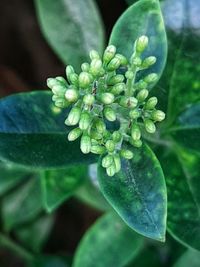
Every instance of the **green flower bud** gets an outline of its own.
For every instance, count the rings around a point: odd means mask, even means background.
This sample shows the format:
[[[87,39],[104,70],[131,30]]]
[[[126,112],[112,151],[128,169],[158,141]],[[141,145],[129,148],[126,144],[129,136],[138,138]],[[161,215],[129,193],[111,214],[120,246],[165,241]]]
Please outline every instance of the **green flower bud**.
[[[89,136],[88,135],[84,135],[81,137],[80,148],[82,152],[82,153],[86,154],[90,153],[91,149],[91,140]]]
[[[140,90],[145,89],[146,89],[148,85],[144,80],[140,80],[136,85],[136,88]]]
[[[89,128],[91,121],[91,115],[87,112],[83,112],[81,115],[79,123],[79,128],[82,130],[87,130]]]
[[[51,90],[53,87],[54,86],[60,85],[59,81],[54,78],[48,78],[47,81],[47,85]]]
[[[91,94],[88,94],[83,97],[83,102],[85,105],[92,106],[93,105],[95,101],[95,97]]]
[[[113,157],[110,155],[106,155],[102,160],[102,167],[106,168],[110,167],[113,163]]]
[[[90,67],[89,63],[83,63],[81,66],[82,71],[85,72],[89,72],[90,68]]]
[[[144,121],[144,125],[147,132],[150,133],[155,133],[156,129],[155,124],[149,119],[145,119]]]
[[[141,132],[139,126],[135,124],[132,124],[131,129],[131,136],[134,141],[139,140],[141,137]]]
[[[65,124],[69,126],[74,125],[75,125],[79,122],[81,114],[81,108],[77,107],[73,107],[69,113],[69,114],[66,120],[65,119]]]
[[[152,112],[151,117],[154,121],[158,121],[159,122],[164,120],[165,118],[165,113],[162,111],[160,110],[156,110]]]
[[[90,73],[95,76],[98,76],[101,70],[102,66],[102,61],[99,59],[93,59],[90,65]]]
[[[117,154],[116,153],[113,157],[114,162],[115,166],[115,173],[119,172],[121,169],[121,163],[120,156]]]
[[[66,90],[65,95],[66,100],[70,102],[71,103],[73,103],[77,101],[79,97],[79,92],[74,88],[70,88]]]
[[[103,62],[106,64],[110,62],[114,57],[116,52],[116,47],[112,45],[109,45],[106,49],[103,56]]]
[[[120,94],[124,91],[125,91],[126,85],[123,83],[119,83],[115,85],[114,85],[111,90],[111,93],[115,95],[119,95]]]
[[[137,53],[141,53],[144,52],[145,48],[146,49],[148,45],[148,37],[146,36],[142,36],[138,38],[135,43],[135,49]]]
[[[63,100],[62,101],[64,100],[63,97],[57,95],[53,95],[52,98],[53,101]]]
[[[126,57],[120,54],[116,54],[115,57],[119,59],[121,63],[122,66],[123,64],[123,66],[128,64],[128,61]]]
[[[122,83],[124,80],[124,76],[120,74],[118,74],[113,76],[108,80],[107,84],[110,85],[114,85],[120,83]]]
[[[113,165],[112,165],[106,169],[106,171],[107,175],[111,177],[112,175],[113,177],[116,172],[115,166]]]
[[[97,121],[96,119],[95,126],[98,132],[99,133],[103,134],[106,130],[106,126],[104,122],[100,119],[98,119]]]
[[[121,96],[123,97],[120,97],[119,105],[123,107],[128,107],[129,98],[125,96]]]
[[[132,145],[137,148],[140,148],[142,145],[142,141],[140,140],[136,140],[130,139],[130,141],[131,145]]]
[[[70,83],[76,86],[78,86],[78,78],[79,78],[77,74],[75,73],[71,73],[73,74],[70,74],[68,79]]]
[[[65,93],[67,89],[65,86],[61,85],[54,85],[52,88],[53,95],[54,94],[58,96],[63,97],[65,96]]]
[[[112,138],[115,143],[117,143],[121,141],[122,136],[120,132],[118,131],[114,131],[112,135]]]
[[[135,74],[134,73],[133,71],[129,70],[127,72],[126,70],[125,77],[128,79],[133,79]]]
[[[66,87],[68,86],[68,84],[66,80],[62,77],[61,76],[57,76],[56,79],[60,84]]]
[[[105,145],[108,152],[114,152],[115,148],[115,144],[112,140],[108,140]]]
[[[58,100],[56,100],[54,104],[55,104],[56,107],[60,108],[64,108],[68,106],[68,102],[64,101],[66,100],[60,99]]]
[[[79,75],[79,86],[82,88],[86,88],[90,85],[92,81],[91,76],[89,73],[85,72],[81,72]]]
[[[129,97],[128,102],[128,106],[131,108],[135,108],[138,104],[138,100],[134,97]]]
[[[91,138],[95,140],[101,140],[103,136],[102,135],[101,133],[97,132],[97,130],[91,130],[90,133]]]
[[[141,113],[138,109],[134,109],[129,112],[129,117],[134,120],[139,118],[141,114]]]
[[[108,72],[109,71],[113,71],[118,69],[121,64],[121,62],[119,58],[115,57],[109,62],[109,63],[107,67]]]
[[[133,56],[135,57],[131,58],[131,64],[136,67],[140,67],[142,65],[142,61],[141,58]]]
[[[158,75],[156,73],[152,73],[150,74],[144,78],[144,81],[148,83],[153,83],[157,81],[158,79]]]
[[[75,73],[74,68],[70,65],[69,64],[66,68],[66,76],[69,81],[69,79],[70,75]]]
[[[106,151],[105,147],[98,145],[94,145],[96,146],[91,146],[91,152],[95,154],[99,154],[100,155],[105,153]]]
[[[111,93],[102,93],[100,97],[101,102],[106,105],[111,104],[113,103],[115,98],[113,94]]]
[[[158,101],[156,97],[153,97],[149,98],[145,105],[145,109],[152,110],[150,109],[154,109],[158,102]]]
[[[107,120],[112,122],[116,120],[116,115],[114,111],[111,107],[105,107],[103,111],[104,115]]]
[[[133,156],[134,156],[132,151],[126,149],[122,149],[120,152],[121,157],[122,157],[129,160],[133,158]]]
[[[143,102],[148,96],[149,93],[147,89],[143,89],[140,91],[139,92],[136,97],[137,98],[139,102]]]
[[[144,68],[148,68],[156,63],[156,57],[152,56],[148,57],[142,62],[142,67]]]
[[[99,53],[95,50],[91,50],[89,55],[91,59],[91,60],[96,59],[100,59],[100,57]]]
[[[79,138],[82,133],[81,129],[80,128],[76,128],[72,130],[71,130],[68,135],[68,140],[70,141],[74,141]]]

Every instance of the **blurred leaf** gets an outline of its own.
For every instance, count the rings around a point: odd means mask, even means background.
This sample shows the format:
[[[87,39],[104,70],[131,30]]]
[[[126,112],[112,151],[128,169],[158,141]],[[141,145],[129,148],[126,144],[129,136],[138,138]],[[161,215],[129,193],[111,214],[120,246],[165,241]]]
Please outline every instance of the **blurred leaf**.
[[[184,173],[180,163],[177,159],[175,155],[171,153],[165,155],[163,151],[160,158],[165,175],[166,179],[168,195],[168,230],[171,235],[185,246],[194,248],[200,250],[200,217],[199,213],[198,208],[194,200],[192,195]]]
[[[43,256],[38,256],[34,261],[29,263],[27,267],[70,267],[71,265],[72,264],[68,263],[68,260],[63,257],[57,256],[53,256],[41,255]]]
[[[121,171],[112,177],[107,176],[105,169],[101,167],[101,163],[99,163],[98,176],[100,187],[105,197],[126,223],[133,229],[144,236],[161,241],[165,241],[167,204],[167,193],[163,173],[158,160],[150,148],[145,145],[142,148],[138,149],[127,147],[133,152],[134,156],[132,160],[122,160],[122,164]]]
[[[2,195],[17,185],[21,181],[30,175],[30,173],[27,169],[16,167],[18,166],[13,166],[12,164],[0,162],[0,195]]]
[[[183,254],[173,267],[189,267],[187,266],[194,267],[199,267],[200,265],[200,252],[198,252],[194,250],[189,250]]]
[[[97,8],[96,3],[92,0],[61,0],[57,1],[47,0],[35,0],[40,26],[49,44],[63,62],[65,64],[72,64],[76,69],[80,69],[81,63],[88,60],[88,54],[90,50],[95,49],[100,52],[102,52],[104,45],[104,29],[99,12]]]
[[[106,267],[104,266],[123,267],[127,263],[134,257],[135,257],[140,250],[142,246],[142,238],[133,231],[128,227],[124,223],[117,214],[112,213],[108,213],[100,218],[86,233],[81,241],[77,250],[74,258],[73,267]]]
[[[87,166],[81,165],[69,167],[66,169],[49,170],[44,172],[43,173],[41,177],[42,188],[43,194],[43,198],[44,206],[47,211],[48,212],[52,212],[54,210],[68,198],[72,196],[75,191],[85,180],[88,174],[88,170]]]
[[[32,177],[34,178],[28,180],[26,184],[25,184],[19,188],[18,187],[15,191],[8,195],[3,199],[2,214],[5,229],[8,231],[20,224],[32,220],[36,216],[42,211],[42,200],[40,182],[39,178],[36,174],[36,177]]]
[[[198,104],[192,105],[182,113],[179,116],[171,129],[170,128],[170,133],[172,136],[176,141],[178,143],[185,147],[195,151],[200,154],[200,103]]]
[[[40,252],[44,244],[50,233],[52,226],[54,222],[54,217],[52,216],[47,216],[45,215],[33,222],[24,226],[21,229],[20,227],[16,229],[15,233],[18,239],[23,246],[35,252]]]
[[[42,91],[41,92],[21,93],[4,98],[0,100],[0,156],[5,160],[17,163],[21,165],[37,168],[50,168],[65,167],[69,164],[73,164],[83,162],[95,162],[94,156],[88,155],[84,156],[80,150],[80,146],[79,141],[75,142],[67,142],[67,133],[70,131],[71,127],[66,127],[64,123],[68,113],[68,109],[63,111],[53,105],[50,92]]]
[[[81,201],[91,206],[92,207],[101,211],[104,211],[112,209],[112,208],[108,203],[100,191],[99,187],[99,183],[97,179],[97,164],[95,163],[96,164],[91,164],[89,167],[89,173],[87,178],[82,186],[78,188],[79,189],[75,192],[75,196]]]
[[[116,46],[118,52],[123,54],[129,58],[133,52],[133,46],[136,39],[142,35],[147,35],[149,38],[149,45],[147,49],[144,53],[144,57],[153,56],[157,57],[157,62],[152,67],[145,71],[140,74],[142,76],[149,74],[147,73],[156,72],[160,76],[162,73],[165,65],[167,53],[167,42],[164,24],[158,0],[141,0],[136,3],[128,8],[121,16],[116,23],[112,31],[109,43]]]
[[[130,5],[131,5],[135,3],[136,2],[138,1],[136,0],[125,0],[129,6]]]

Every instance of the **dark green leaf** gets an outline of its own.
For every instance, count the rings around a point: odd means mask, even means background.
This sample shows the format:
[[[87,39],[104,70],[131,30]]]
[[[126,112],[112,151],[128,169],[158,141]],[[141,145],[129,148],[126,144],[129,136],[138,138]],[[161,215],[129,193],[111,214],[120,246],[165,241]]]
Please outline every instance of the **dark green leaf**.
[[[173,267],[189,267],[187,266],[194,267],[199,267],[200,265],[200,253],[194,250],[189,250],[183,254]]]
[[[117,214],[112,213],[108,213],[102,217],[87,231],[82,240],[75,254],[74,262],[72,267],[104,267],[109,266],[118,267],[122,267],[137,255],[142,246],[142,241],[141,237],[137,235],[134,231],[127,227]]]
[[[88,174],[88,170],[87,166],[81,165],[76,166],[74,167],[70,167],[66,169],[49,170],[44,172],[41,177],[42,188],[43,194],[43,200],[45,209],[49,212],[51,212],[55,209],[67,199],[72,196],[75,191],[85,180]]]
[[[4,224],[5,229],[8,230],[22,223],[32,220],[36,216],[42,211],[42,200],[39,176],[35,175],[37,176],[32,178],[28,180],[26,184],[25,184],[19,188],[18,188],[13,192],[5,197],[3,200],[2,212]]]
[[[139,233],[151,238],[161,241],[165,241],[166,221],[167,197],[166,188],[163,173],[158,160],[150,148],[145,145],[143,147],[138,149],[130,148],[134,154],[133,160],[123,160],[121,171],[112,177],[107,176],[105,170],[101,166],[101,162],[99,165],[98,176],[101,190],[108,201],[128,225]]]
[[[43,91],[43,92],[22,93],[10,96],[0,100],[0,155],[3,159],[23,165],[36,168],[50,168],[65,167],[69,164],[74,164],[78,162],[91,162],[91,160],[94,156],[83,155],[80,150],[79,141],[75,142],[67,142],[67,134],[71,128],[65,126],[64,121],[67,116],[68,110],[63,111],[55,107],[52,102],[50,92]]]
[[[70,267],[71,265],[72,264],[68,263],[68,260],[62,257],[56,256],[48,256],[44,255],[42,256],[38,256],[33,262],[29,263],[28,267]]]
[[[133,45],[135,40],[142,35],[146,35],[150,38],[148,48],[144,54],[145,57],[150,56],[156,56],[157,60],[156,64],[146,71],[144,75],[151,72],[156,72],[160,76],[164,68],[166,60],[167,52],[167,43],[165,30],[161,12],[159,2],[158,0],[141,0],[136,3],[128,8],[122,15],[117,22],[113,28],[109,42],[117,47],[118,51],[123,54],[129,58],[133,52]]]
[[[193,105],[192,105],[182,113],[179,116],[173,126],[170,130],[170,133],[172,136],[176,141],[178,143],[185,147],[195,151],[200,154],[200,102],[199,104]]]
[[[40,252],[44,244],[50,233],[52,226],[54,222],[54,217],[52,216],[42,216],[42,217],[31,223],[22,227],[23,228],[18,228],[16,229],[15,234],[22,245],[28,249],[29,249],[35,252]]]
[[[0,195],[4,194],[5,193],[9,190],[16,186],[21,181],[30,175],[30,171],[29,173],[27,169],[17,167],[12,164],[0,162]]]
[[[166,154],[165,156],[163,151],[160,158],[165,175],[166,179],[168,194],[168,229],[172,236],[184,245],[200,250],[200,217],[199,213],[198,208],[194,200],[189,187],[180,163],[174,154]]]
[[[57,1],[47,0],[35,0],[39,20],[41,28],[49,44],[64,63],[73,65],[77,69],[79,69],[82,62],[88,60],[88,54],[92,48],[102,52],[104,45],[104,31],[100,15],[94,0],[75,0],[77,1],[69,0],[61,0]]]

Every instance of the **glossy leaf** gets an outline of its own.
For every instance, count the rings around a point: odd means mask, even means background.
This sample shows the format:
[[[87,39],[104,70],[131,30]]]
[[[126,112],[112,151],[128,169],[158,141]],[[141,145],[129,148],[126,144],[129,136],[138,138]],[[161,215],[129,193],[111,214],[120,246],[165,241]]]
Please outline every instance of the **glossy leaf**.
[[[187,266],[194,267],[199,267],[200,265],[200,252],[198,252],[194,250],[187,250],[189,251],[185,252],[175,264],[173,267],[189,267]]]
[[[70,167],[66,169],[52,170],[45,171],[42,175],[41,179],[43,195],[43,200],[45,209],[49,212],[51,212],[55,209],[67,199],[72,196],[75,191],[85,180],[87,176],[87,166],[75,165],[77,166]]]
[[[128,227],[124,223],[117,214],[112,213],[108,213],[99,219],[86,233],[80,243],[74,257],[73,267],[102,267],[109,266],[122,267],[126,265],[131,259],[137,255],[142,246],[142,238],[133,231]]]
[[[45,215],[33,222],[22,227],[18,227],[15,232],[15,234],[17,238],[23,246],[35,252],[40,252],[51,231],[54,221],[54,217],[52,216],[47,216]]]
[[[42,91],[40,92],[22,93],[10,96],[0,100],[0,157],[5,160],[29,167],[40,168],[50,168],[65,167],[69,164],[74,164],[78,162],[92,162],[94,157],[89,155],[84,156],[81,152],[79,141],[75,142],[67,142],[67,134],[71,128],[65,126],[64,121],[67,116],[68,110],[60,110],[53,105],[50,92]]]
[[[22,223],[27,222],[31,220],[37,216],[42,210],[42,200],[40,184],[39,178],[36,174],[36,177],[34,177],[28,181],[27,182],[27,183],[22,186],[18,188],[13,192],[5,197],[3,200],[2,212],[4,224],[5,229],[8,230],[12,229],[12,228],[17,226]]]
[[[146,75],[147,73],[156,72],[160,76],[164,68],[166,60],[167,52],[167,43],[165,30],[162,16],[158,0],[140,0],[126,10],[118,20],[115,25],[112,31],[109,43],[115,45],[118,51],[123,54],[129,58],[133,52],[133,46],[136,39],[142,35],[147,35],[149,38],[149,44],[148,48],[144,54],[144,57],[150,56],[154,56],[157,58],[157,62],[150,68],[146,71],[139,75]]]
[[[101,167],[101,163],[99,164],[98,175],[101,190],[108,201],[128,225],[137,232],[147,237],[161,241],[165,241],[166,220],[167,200],[167,196],[165,183],[163,173],[158,160],[150,148],[145,145],[141,148],[137,149],[130,148],[134,154],[133,160],[122,160],[122,166],[121,171],[112,177],[107,176],[104,168]]]
[[[28,170],[14,166],[11,164],[0,162],[0,195],[4,194],[5,193],[14,187],[27,177],[31,174],[30,173]]]
[[[162,152],[163,157],[160,158],[165,175],[166,179],[168,195],[168,230],[173,237],[186,246],[194,248],[200,250],[200,217],[199,213],[198,208],[194,200],[188,184],[184,173],[180,163],[177,159],[175,155],[169,154],[164,155],[164,152]]]
[[[77,1],[69,0],[61,0],[57,1],[47,0],[35,0],[36,7],[41,29],[49,44],[64,63],[73,65],[76,69],[80,68],[81,63],[88,60],[88,54],[90,50],[95,49],[102,53],[104,46],[104,31],[103,26],[99,12],[95,3],[93,0],[75,0]]]
[[[195,151],[200,155],[200,102],[199,104],[193,105],[191,106],[182,113],[179,116],[170,131],[171,136],[176,140],[176,142],[180,144],[185,147]]]

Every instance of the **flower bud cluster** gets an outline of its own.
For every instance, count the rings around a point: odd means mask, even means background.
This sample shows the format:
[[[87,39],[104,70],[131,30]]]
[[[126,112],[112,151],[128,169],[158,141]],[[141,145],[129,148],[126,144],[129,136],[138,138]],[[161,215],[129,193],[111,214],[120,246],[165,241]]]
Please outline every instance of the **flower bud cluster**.
[[[52,99],[57,107],[61,108],[70,107],[70,111],[65,121],[66,126],[72,126],[73,128],[68,134],[68,141],[74,141],[80,137],[80,150],[85,154],[92,153],[102,155],[102,166],[106,169],[107,175],[112,176],[121,170],[121,158],[130,159],[134,156],[132,150],[123,149],[124,142],[128,142],[135,147],[140,147],[142,143],[141,139],[142,133],[145,129],[149,133],[154,133],[156,129],[155,123],[161,121],[165,118],[165,114],[161,110],[156,110],[157,98],[153,97],[148,98],[149,94],[148,87],[157,81],[158,77],[157,73],[152,73],[137,81],[137,73],[152,66],[156,62],[156,58],[152,56],[143,59],[142,54],[148,45],[148,37],[142,36],[136,40],[133,49],[133,53],[129,59],[117,52],[115,46],[109,45],[105,50],[102,56],[95,50],[90,51],[90,62],[81,64],[81,73],[76,73],[73,67],[69,65],[66,69],[66,80],[62,77],[50,78],[47,81],[47,85],[52,91],[53,95]],[[109,130],[107,126],[109,122],[114,122],[119,121],[120,126],[118,130]],[[125,68],[125,73],[121,74],[121,67]]]

